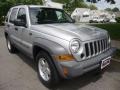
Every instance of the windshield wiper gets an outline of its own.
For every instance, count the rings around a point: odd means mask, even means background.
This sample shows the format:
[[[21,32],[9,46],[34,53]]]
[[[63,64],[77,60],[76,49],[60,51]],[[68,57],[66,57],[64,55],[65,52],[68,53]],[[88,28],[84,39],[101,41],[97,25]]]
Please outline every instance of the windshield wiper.
[[[59,21],[59,23],[73,23],[67,20],[61,20],[63,21]]]

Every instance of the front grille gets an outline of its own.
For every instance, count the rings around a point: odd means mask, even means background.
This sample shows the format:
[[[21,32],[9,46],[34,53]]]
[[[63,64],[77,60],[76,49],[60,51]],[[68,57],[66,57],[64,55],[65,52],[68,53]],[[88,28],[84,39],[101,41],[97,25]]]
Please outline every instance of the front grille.
[[[103,40],[99,40],[91,42],[85,43],[85,53],[86,57],[90,57],[101,53],[108,49],[109,48],[109,44],[107,39],[101,39]]]

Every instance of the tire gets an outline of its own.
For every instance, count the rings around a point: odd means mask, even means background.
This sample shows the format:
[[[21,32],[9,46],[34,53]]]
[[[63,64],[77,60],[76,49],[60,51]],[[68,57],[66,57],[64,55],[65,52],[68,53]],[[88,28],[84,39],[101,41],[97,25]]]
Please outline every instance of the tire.
[[[9,37],[7,35],[6,39],[7,47],[9,52],[11,53],[15,53],[16,52],[16,48],[14,46],[11,42]]]
[[[56,84],[59,82],[59,77],[56,69],[54,64],[53,63],[51,58],[46,52],[42,51],[41,51],[37,54],[36,61],[37,59],[38,76],[43,85],[44,85],[49,88],[51,88]]]

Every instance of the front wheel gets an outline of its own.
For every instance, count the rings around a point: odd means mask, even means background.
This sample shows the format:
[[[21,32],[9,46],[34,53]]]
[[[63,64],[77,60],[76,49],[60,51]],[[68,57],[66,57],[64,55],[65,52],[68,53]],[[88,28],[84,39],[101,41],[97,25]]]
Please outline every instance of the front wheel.
[[[38,75],[40,80],[45,86],[49,88],[56,84],[57,82],[58,84],[59,79],[57,71],[54,64],[53,63],[51,58],[46,52],[42,51],[40,51],[37,56],[36,59],[38,61],[37,65],[38,69]]]

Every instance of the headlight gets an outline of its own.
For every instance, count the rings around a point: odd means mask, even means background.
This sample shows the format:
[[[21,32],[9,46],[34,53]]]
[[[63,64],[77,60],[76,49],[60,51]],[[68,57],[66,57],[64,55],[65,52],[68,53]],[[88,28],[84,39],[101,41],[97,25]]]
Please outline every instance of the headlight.
[[[70,48],[72,52],[77,53],[80,47],[80,44],[78,40],[75,39],[71,41]]]

